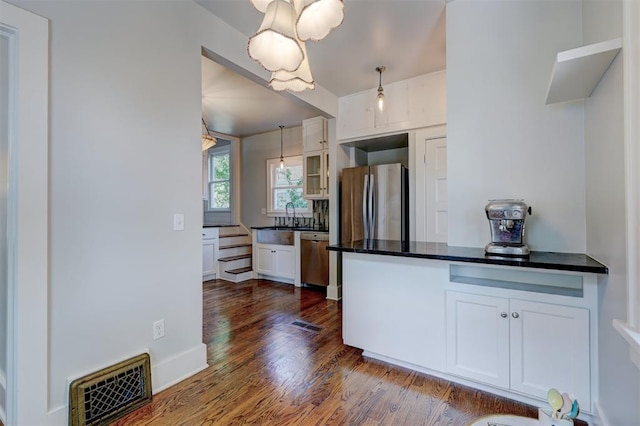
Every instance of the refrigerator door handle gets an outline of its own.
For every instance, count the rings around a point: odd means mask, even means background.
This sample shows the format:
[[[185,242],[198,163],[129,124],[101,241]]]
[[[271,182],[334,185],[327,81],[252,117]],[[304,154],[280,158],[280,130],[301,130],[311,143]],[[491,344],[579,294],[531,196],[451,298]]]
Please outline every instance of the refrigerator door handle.
[[[368,232],[371,239],[375,239],[375,189],[374,176],[376,176],[371,173],[369,183],[369,215],[368,220],[369,232]]]
[[[363,221],[364,237],[366,241],[369,237],[368,211],[367,204],[367,197],[369,190],[368,191],[369,181],[369,174],[365,175],[364,176],[363,194],[362,199],[362,217]]]

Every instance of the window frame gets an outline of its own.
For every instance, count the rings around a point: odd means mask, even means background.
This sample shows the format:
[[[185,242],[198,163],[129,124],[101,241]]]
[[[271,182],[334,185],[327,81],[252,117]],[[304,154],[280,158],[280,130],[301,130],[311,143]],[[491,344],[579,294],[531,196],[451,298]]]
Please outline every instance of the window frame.
[[[233,165],[230,145],[226,145],[221,147],[213,147],[208,150],[207,155],[207,193],[208,197],[207,204],[207,212],[231,212],[233,208],[234,195],[233,188]],[[212,194],[212,183],[228,182],[229,188],[229,207],[225,208],[211,208]],[[227,154],[229,157],[229,175],[227,180],[212,180],[212,157],[218,156],[222,156]]]
[[[267,159],[266,164],[267,201],[267,216],[272,217],[277,217],[282,216],[286,213],[286,209],[273,209],[274,197],[274,190],[277,188],[285,188],[284,186],[274,186],[274,175],[273,171],[280,167],[280,158],[275,159]],[[301,155],[283,157],[284,161],[285,167],[289,167],[299,165],[302,169],[304,174],[303,160],[303,156]],[[305,198],[308,207],[305,209],[296,208],[296,214],[302,215],[305,214],[312,214],[313,202]],[[299,186],[287,187],[286,188],[300,188],[300,189],[304,195],[304,175],[303,176],[303,181]]]

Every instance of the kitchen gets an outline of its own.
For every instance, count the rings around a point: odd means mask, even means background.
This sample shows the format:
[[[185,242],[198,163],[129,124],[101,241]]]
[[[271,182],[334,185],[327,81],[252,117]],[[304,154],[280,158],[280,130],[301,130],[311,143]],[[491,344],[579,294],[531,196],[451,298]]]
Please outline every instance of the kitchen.
[[[544,98],[551,75],[551,65],[541,65],[550,53],[539,47],[532,50],[531,60],[517,63],[519,74],[513,74],[513,68],[504,69],[491,67],[492,91],[485,92],[479,89],[482,85],[465,75],[463,84],[456,78],[452,88],[452,71],[467,69],[467,57],[462,49],[454,51],[463,53],[450,55],[446,75],[448,82],[447,95],[441,98],[440,109],[448,102],[450,106],[448,124],[443,113],[439,120],[413,126],[406,118],[395,128],[378,129],[370,122],[357,121],[363,115],[353,108],[360,102],[358,94],[341,98],[336,128],[336,149],[329,152],[337,157],[336,168],[330,175],[339,176],[341,167],[353,166],[363,154],[356,151],[362,139],[409,130],[409,169],[413,174],[413,183],[420,168],[417,164],[416,147],[419,139],[428,140],[461,132],[466,140],[482,139],[482,143],[453,146],[453,152],[449,151],[449,234],[447,239],[449,246],[483,247],[489,239],[488,227],[481,208],[491,198],[525,198],[533,205],[536,213],[529,218],[527,239],[532,246],[541,251],[583,253],[586,242],[584,230],[587,225],[582,216],[548,214],[554,211],[569,212],[567,203],[575,203],[577,194],[584,193],[586,184],[579,177],[584,174],[585,153],[582,140],[584,132],[580,116],[582,108],[578,102],[545,105]],[[482,106],[485,100],[491,98],[502,83],[519,89],[513,94],[505,95],[505,107],[484,111]],[[412,240],[425,241],[424,234],[416,239],[416,214],[415,203],[423,197],[412,192]],[[495,133],[494,122],[500,122],[512,139],[504,137],[489,141],[485,135]],[[473,125],[451,128],[452,111],[464,120],[472,120]],[[536,126],[524,124],[529,133],[516,132],[522,117],[531,117]],[[451,101],[459,95],[467,109],[475,107],[472,114],[465,109],[451,108]],[[427,111],[426,117],[438,117],[437,113],[429,114],[428,104],[408,111],[412,119],[417,111]],[[404,81],[405,87],[410,96],[421,92],[411,81]],[[504,123],[504,116],[511,116],[515,104],[520,112],[513,123]],[[435,103],[438,98],[432,86],[427,92],[430,96],[417,99]],[[539,173],[540,161],[547,160],[546,152],[554,152],[545,164],[545,173]],[[385,90],[392,94],[394,88],[403,85],[394,82],[385,86]],[[531,83],[525,87],[517,86],[523,75]],[[373,98],[375,87],[361,95]],[[531,161],[512,161],[512,158],[527,158]],[[594,377],[599,373],[593,370],[585,374]],[[598,327],[592,316],[591,329]],[[489,67],[494,64],[488,60],[482,66]],[[417,100],[411,99],[409,105],[416,106]],[[486,163],[501,166],[487,168]],[[487,150],[489,145],[494,145],[497,149]],[[525,40],[518,40],[523,45],[528,46]],[[565,48],[580,46],[574,43]],[[561,180],[564,185],[553,185]],[[597,387],[594,381],[588,387]],[[533,61],[534,53],[540,57]],[[495,62],[503,58],[492,57]],[[342,288],[337,284],[338,295]],[[538,123],[550,123],[546,127]],[[485,43],[496,43],[490,39]],[[594,309],[591,316],[598,314]],[[471,93],[477,93],[475,100]]]
[[[61,383],[65,378],[126,355],[143,346],[150,346],[160,372],[180,355],[179,370],[165,377],[165,384],[196,369],[204,354],[195,349],[201,340],[200,286],[200,229],[193,229],[194,218],[201,215],[200,173],[190,169],[199,147],[182,148],[186,133],[194,140],[199,139],[200,82],[190,83],[200,75],[200,45],[228,54],[222,42],[241,46],[235,62],[261,76],[265,73],[245,58],[246,37],[235,34],[223,21],[203,13],[199,6],[159,4],[152,9],[139,4],[107,7],[14,1],[52,21],[51,141],[51,299],[50,349],[43,365],[49,365],[49,407],[54,410],[65,405]],[[450,245],[481,247],[488,241],[488,227],[481,208],[493,196],[525,198],[535,209],[528,226],[528,242],[534,250],[589,252],[614,271],[600,290],[600,402],[610,418],[635,416],[637,372],[629,357],[629,348],[612,325],[612,319],[625,320],[627,307],[624,234],[625,214],[622,135],[622,63],[620,55],[588,101],[547,106],[543,105],[555,52],[620,36],[620,25],[599,25],[609,22],[594,2],[539,2],[555,9],[547,15],[527,8],[520,2],[489,2],[486,10],[465,1],[448,3],[447,117]],[[90,311],[112,313],[90,301],[99,297],[117,308],[118,334],[130,337],[125,343],[97,319],[76,320]],[[149,324],[162,316],[180,332],[169,331],[163,341],[150,342]],[[71,356],[87,350],[63,337],[71,330],[87,336],[85,343],[103,348],[101,355]],[[92,43],[103,43],[101,68],[80,60]],[[185,212],[185,233],[176,233],[169,230],[174,211]],[[114,292],[126,289],[136,307],[134,316]],[[163,55],[138,55],[154,43],[161,43]],[[112,170],[117,166],[119,173],[108,182],[93,171]],[[80,123],[72,118],[78,113],[84,117],[87,103],[98,110]],[[533,23],[554,22],[554,34],[543,33]],[[83,268],[105,257],[115,268]],[[176,38],[158,28],[184,28],[185,38]],[[119,78],[117,73],[132,66],[137,72],[129,79]],[[159,118],[170,117],[175,125],[155,128]],[[129,90],[115,93],[109,83],[124,83]],[[125,111],[112,101],[116,96],[132,106]],[[137,22],[135,28],[117,13],[124,11]],[[101,223],[102,238],[94,242],[95,223]],[[171,99],[171,107],[158,99],[157,87],[163,87],[162,99]],[[109,32],[106,22],[119,24],[121,32]],[[81,71],[83,76],[96,76],[89,82],[76,78]],[[159,215],[149,217],[148,206],[153,205]],[[77,22],[92,22],[93,33],[87,25],[80,29]],[[155,295],[153,307],[146,302],[151,291]],[[335,148],[335,160],[347,162]],[[189,282],[177,291],[176,280]],[[90,337],[93,329],[102,329],[100,336]],[[141,27],[149,38],[138,39]],[[95,156],[95,146],[101,146],[101,156]],[[128,270],[126,277],[116,271]]]
[[[531,143],[532,151],[513,142],[504,139],[493,142],[503,147],[488,158],[484,152],[472,150],[484,148],[480,145],[465,146],[465,153],[453,150],[454,161],[449,160],[449,167],[460,169],[463,163],[464,172],[457,172],[458,176],[467,176],[478,164],[475,159],[485,157],[502,166],[477,171],[473,179],[454,180],[452,184],[459,186],[455,192],[474,195],[465,199],[455,198],[451,199],[449,222],[450,236],[444,233],[443,238],[451,246],[481,247],[489,240],[488,227],[481,208],[488,199],[500,197],[511,198],[523,197],[523,191],[527,193],[526,197],[535,207],[536,213],[528,219],[528,242],[542,251],[578,253],[585,252],[580,248],[584,243],[584,231],[585,223],[566,215],[550,215],[546,213],[554,210],[552,205],[574,198],[571,194],[579,193],[581,184],[578,180],[565,179],[562,187],[553,184],[553,174],[540,175],[533,167],[537,162],[513,162],[508,159],[522,148],[522,154],[528,158],[535,158],[541,154],[540,148],[541,142]],[[337,148],[333,151],[338,157],[336,168],[331,175],[340,176],[341,167],[356,165],[373,137],[409,131],[408,153],[406,161],[412,174],[411,182],[416,184],[416,173],[424,175],[416,153],[420,142],[451,136],[451,124],[447,130],[446,105],[447,99],[451,102],[451,93],[446,94],[446,82],[431,85],[428,91],[409,80],[385,85],[386,92],[401,98],[403,85],[409,96],[428,92],[430,97],[412,98],[409,102],[408,117],[398,120],[399,125],[380,129],[369,123],[358,121],[363,113],[357,111],[358,105],[367,104],[360,99],[365,96],[372,99],[375,94],[373,86],[368,92],[341,97],[336,129]],[[579,124],[577,102],[545,106],[544,97],[551,74],[550,67],[543,70],[539,63],[533,68],[529,62],[526,69],[521,68],[522,74],[539,84],[529,86],[517,96],[527,96],[527,101],[518,100],[522,108],[541,122],[557,123],[555,115],[565,116],[562,127],[555,124],[551,128],[535,130],[541,140],[551,141],[563,138],[563,144],[554,144],[551,164],[558,167],[557,172],[572,177],[584,175],[575,153],[582,151],[580,138],[570,132],[567,123]],[[438,241],[425,236],[437,234],[426,224],[428,217],[416,218],[416,202],[426,206],[424,192],[416,192],[417,185],[413,185],[411,194],[412,206],[410,210],[412,227],[410,240],[415,241]],[[482,180],[489,182],[500,182],[499,197],[484,190],[466,189],[469,184],[476,184]],[[435,112],[428,116],[435,121],[426,121],[423,125],[411,123],[409,117],[416,117],[418,111],[430,110]],[[504,79],[500,84],[509,81],[511,70],[501,75],[498,69],[493,77],[497,81],[499,77]],[[463,54],[449,57],[447,73],[444,78],[451,80],[451,60],[459,57],[464,60]],[[501,118],[496,116],[474,124],[479,128]],[[338,278],[333,275],[337,287],[330,295],[340,295],[342,288]],[[416,236],[416,225],[421,219],[426,223],[419,228],[423,233]],[[589,405],[591,392],[582,395],[585,405]],[[437,72],[422,77],[426,79],[436,79]],[[593,370],[584,374],[594,378],[598,373]],[[542,98],[538,105],[528,100]],[[562,229],[562,232],[550,232],[546,229]],[[471,86],[466,88],[465,95],[472,92]],[[466,139],[477,137],[472,134],[465,134]],[[596,322],[592,320],[590,328],[597,328]],[[536,181],[528,180],[527,176],[536,176]],[[594,382],[585,388],[591,388],[598,385]],[[591,358],[595,360],[595,353],[593,347]],[[427,104],[415,106],[421,100]],[[593,412],[594,408],[584,408],[588,412]],[[539,94],[534,93],[533,87],[537,87]],[[458,218],[464,210],[464,219]],[[471,206],[470,198],[474,200],[475,205]],[[592,310],[592,315],[598,315],[596,310]],[[478,195],[484,191],[484,199]],[[472,207],[477,211],[466,211]],[[492,117],[492,113],[488,111],[487,116]],[[340,217],[336,211],[335,220]],[[444,93],[440,98],[436,93]],[[433,321],[443,321],[437,317]],[[423,146],[420,152],[427,151]],[[505,174],[511,177],[504,179]]]
[[[488,226],[481,209],[490,198],[526,198],[534,207],[535,214],[530,217],[527,226],[527,241],[539,251],[550,251],[583,253],[586,242],[584,230],[587,224],[581,216],[547,214],[553,211],[569,212],[568,207],[559,207],[576,200],[576,195],[585,192],[585,182],[578,178],[584,174],[585,151],[582,140],[584,132],[580,119],[581,109],[579,102],[545,105],[544,98],[551,75],[551,65],[543,66],[543,59],[550,53],[533,49],[539,56],[539,60],[531,60],[518,63],[519,74],[513,74],[513,68],[497,68],[488,60],[481,65],[493,71],[491,78],[495,83],[490,92],[477,89],[485,83],[476,82],[465,74],[463,85],[450,73],[467,69],[465,52],[448,57],[447,75],[448,85],[445,105],[457,96],[464,100],[465,108],[473,108],[473,115],[464,109],[449,108],[449,125],[444,127],[446,120],[413,127],[405,122],[396,129],[380,131],[371,125],[362,125],[357,112],[344,116],[350,105],[357,105],[356,96],[340,97],[340,109],[336,126],[337,149],[329,152],[338,157],[334,176],[339,176],[340,168],[355,165],[354,146],[359,140],[409,129],[410,135],[409,171],[416,174],[416,137],[427,140],[463,132],[465,140],[481,139],[483,143],[453,146],[449,154],[449,234],[446,241],[452,246],[482,247],[489,239]],[[505,94],[505,108],[494,107],[490,110],[482,111],[483,101],[495,95],[494,91],[502,84],[519,89],[510,96]],[[485,135],[496,133],[492,123],[500,122],[509,138],[487,139]],[[531,117],[531,122],[550,124],[536,127],[522,123],[528,131],[523,134],[517,131],[521,117]],[[464,120],[472,120],[473,125],[451,128],[451,111]],[[423,237],[416,239],[416,208],[412,208],[412,240],[427,240]],[[514,117],[514,123],[504,123],[504,117],[511,116],[514,105],[518,105],[520,115]],[[538,170],[546,152],[553,152],[542,175]],[[579,46],[576,39],[572,44],[554,48],[557,51]],[[532,83],[524,87],[517,85],[522,76]],[[493,187],[498,188],[499,195],[486,190]],[[512,158],[526,158],[532,161],[511,161]],[[408,93],[419,93],[412,86]],[[435,90],[428,90],[433,101]],[[486,163],[501,166],[487,168]],[[419,198],[412,193],[413,204]],[[440,133],[433,126],[442,125]],[[504,58],[492,57],[497,63]],[[528,46],[525,40],[518,40],[523,45]],[[470,97],[470,93],[477,93],[476,98]],[[553,185],[561,180],[564,185]],[[490,182],[500,182],[499,187]],[[522,145],[521,140],[531,141]],[[484,43],[496,43],[490,39]],[[598,375],[593,370],[589,375]],[[416,110],[410,110],[411,117]],[[598,327],[593,321],[591,327]],[[497,148],[488,150],[491,145]]]

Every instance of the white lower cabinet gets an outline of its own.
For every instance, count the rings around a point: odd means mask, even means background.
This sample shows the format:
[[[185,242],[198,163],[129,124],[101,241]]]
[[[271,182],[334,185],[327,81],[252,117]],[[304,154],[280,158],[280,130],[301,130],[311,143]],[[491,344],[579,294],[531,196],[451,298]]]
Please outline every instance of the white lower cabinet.
[[[515,299],[447,291],[446,326],[447,348],[446,361],[448,373],[541,399],[546,399],[547,391],[553,387],[568,393],[578,400],[581,406],[591,407],[589,309]]]
[[[282,278],[295,278],[295,246],[264,244],[256,244],[256,264],[255,268],[257,273]]]
[[[203,228],[202,237],[203,235],[202,244],[202,265],[203,269],[202,273],[203,277],[203,281],[216,278],[217,272],[217,266],[218,232],[218,228]]]

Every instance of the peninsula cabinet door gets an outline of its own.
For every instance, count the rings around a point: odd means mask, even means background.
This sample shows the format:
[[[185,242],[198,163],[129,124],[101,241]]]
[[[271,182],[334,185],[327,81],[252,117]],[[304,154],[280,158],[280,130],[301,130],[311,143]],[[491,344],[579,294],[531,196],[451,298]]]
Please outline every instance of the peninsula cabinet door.
[[[508,389],[509,385],[509,299],[448,291],[447,296],[446,325],[447,347],[447,369],[449,373],[473,380]]]
[[[521,300],[510,299],[511,367],[511,390],[546,400],[548,390],[553,387],[562,392],[567,392],[579,401],[581,407],[591,407],[590,384],[589,312],[587,309]]]

